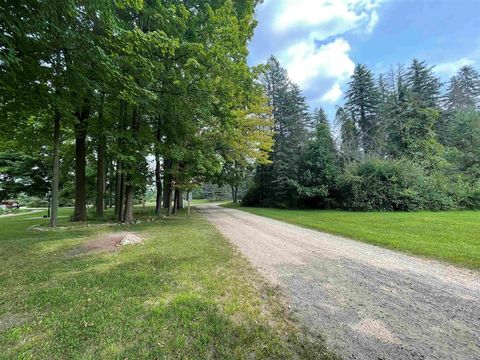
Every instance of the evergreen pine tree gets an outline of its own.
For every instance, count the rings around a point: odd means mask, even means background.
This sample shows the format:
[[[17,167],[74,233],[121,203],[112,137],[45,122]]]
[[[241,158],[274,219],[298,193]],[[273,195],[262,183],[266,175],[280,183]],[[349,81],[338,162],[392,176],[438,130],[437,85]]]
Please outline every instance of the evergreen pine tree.
[[[328,119],[324,110],[321,108],[315,111],[313,115],[313,122],[315,126],[315,133],[313,139],[309,142],[301,163],[300,170],[300,181],[297,187],[297,191],[307,206],[322,207],[330,207],[332,204],[336,181],[335,180],[339,170],[337,163],[337,158],[336,151],[329,124]]]
[[[377,113],[379,100],[379,96],[373,76],[372,72],[364,65],[358,64],[355,69],[350,82],[348,91],[346,93],[346,109],[351,114],[354,121],[358,128],[362,147],[362,150],[366,153],[373,151],[377,140],[376,138],[378,134]]]
[[[414,59],[406,74],[406,85],[410,94],[419,102],[420,106],[433,108],[437,107],[440,94],[440,88],[441,84],[439,79],[433,74],[433,66],[429,67],[425,62]]]
[[[308,135],[307,131],[308,115],[306,102],[298,86],[292,84],[288,77],[286,70],[282,68],[278,60],[272,56],[268,61],[267,68],[261,79],[272,110],[274,124],[273,129],[275,142],[270,157],[271,165],[261,165],[257,171],[256,182],[257,202],[273,206],[284,207],[296,206],[298,198],[295,185],[298,181],[300,159],[306,143]]]
[[[471,66],[463,66],[456,75],[451,78],[447,91],[446,98],[446,106],[449,111],[465,110],[470,109],[480,109],[480,74]]]
[[[335,121],[340,130],[340,155],[347,161],[358,160],[360,157],[360,147],[359,132],[355,123],[353,116],[349,115],[348,111],[345,108],[339,107],[337,109]]]

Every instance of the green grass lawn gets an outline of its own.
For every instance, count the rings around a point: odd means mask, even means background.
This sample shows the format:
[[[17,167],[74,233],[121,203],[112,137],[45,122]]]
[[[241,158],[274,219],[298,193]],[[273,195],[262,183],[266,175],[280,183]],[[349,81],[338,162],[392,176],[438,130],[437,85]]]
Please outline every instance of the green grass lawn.
[[[311,210],[288,210],[264,208],[249,208],[243,207],[239,209],[255,214],[272,218],[293,224],[355,239],[408,253],[446,261],[454,264],[476,269],[480,269],[480,211],[421,212],[373,212],[369,213],[337,211]],[[230,207],[235,205],[226,205]]]
[[[62,210],[60,219],[62,228],[52,231],[40,231],[30,228],[39,224],[43,226],[48,222],[38,214],[28,214],[0,219],[0,358],[71,359],[177,359],[316,358],[325,353],[324,358],[329,358],[320,339],[304,333],[288,318],[276,292],[267,286],[242,257],[238,256],[229,244],[205,219],[195,214],[189,219],[183,212],[176,218],[145,222],[127,228],[145,239],[144,245],[125,247],[116,252],[76,254],[73,250],[86,241],[114,232],[127,230],[124,226],[72,226],[68,221],[71,210]],[[151,209],[138,208],[139,216],[147,216]]]

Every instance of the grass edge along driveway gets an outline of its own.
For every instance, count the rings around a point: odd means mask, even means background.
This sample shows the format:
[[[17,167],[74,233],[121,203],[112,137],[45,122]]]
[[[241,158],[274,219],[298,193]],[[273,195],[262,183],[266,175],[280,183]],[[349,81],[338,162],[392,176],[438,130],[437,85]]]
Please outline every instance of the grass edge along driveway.
[[[333,210],[290,210],[254,207],[242,207],[232,204],[228,204],[223,206],[282,221],[292,224],[349,238],[403,252],[413,255],[417,255],[472,269],[480,269],[480,211],[413,212],[352,212]]]

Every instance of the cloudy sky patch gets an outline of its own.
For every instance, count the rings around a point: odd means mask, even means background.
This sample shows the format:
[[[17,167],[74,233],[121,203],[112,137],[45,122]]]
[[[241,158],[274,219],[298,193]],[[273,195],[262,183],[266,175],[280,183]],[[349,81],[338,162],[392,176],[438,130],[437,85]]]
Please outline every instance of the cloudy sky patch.
[[[420,58],[435,66],[439,76],[446,79],[457,71],[460,66],[466,64],[477,64],[480,56],[480,21],[476,14],[480,12],[480,1],[473,0],[374,0],[266,0],[257,9],[258,26],[250,46],[250,63],[254,65],[264,63],[270,55],[274,54],[287,69],[292,80],[300,85],[311,106],[324,106],[330,114],[334,114],[334,105],[342,105],[345,89],[356,63],[364,63],[376,72],[399,63],[409,64],[413,58]]]

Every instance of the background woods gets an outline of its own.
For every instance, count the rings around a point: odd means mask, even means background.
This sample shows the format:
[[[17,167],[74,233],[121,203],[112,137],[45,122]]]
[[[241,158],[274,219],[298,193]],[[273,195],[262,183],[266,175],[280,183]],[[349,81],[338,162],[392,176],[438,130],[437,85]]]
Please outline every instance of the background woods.
[[[261,80],[273,110],[275,143],[271,157],[272,163],[258,166],[255,173],[255,183],[243,200],[244,204],[280,207],[302,207],[341,208],[353,210],[435,210],[461,208],[477,208],[480,204],[480,75],[472,66],[465,66],[446,84],[441,84],[432,67],[419,60],[413,60],[409,67],[400,66],[376,77],[365,65],[358,64],[351,78],[343,106],[338,108],[332,127],[324,111],[318,108],[310,115],[300,91],[289,79],[277,60],[272,57]]]

